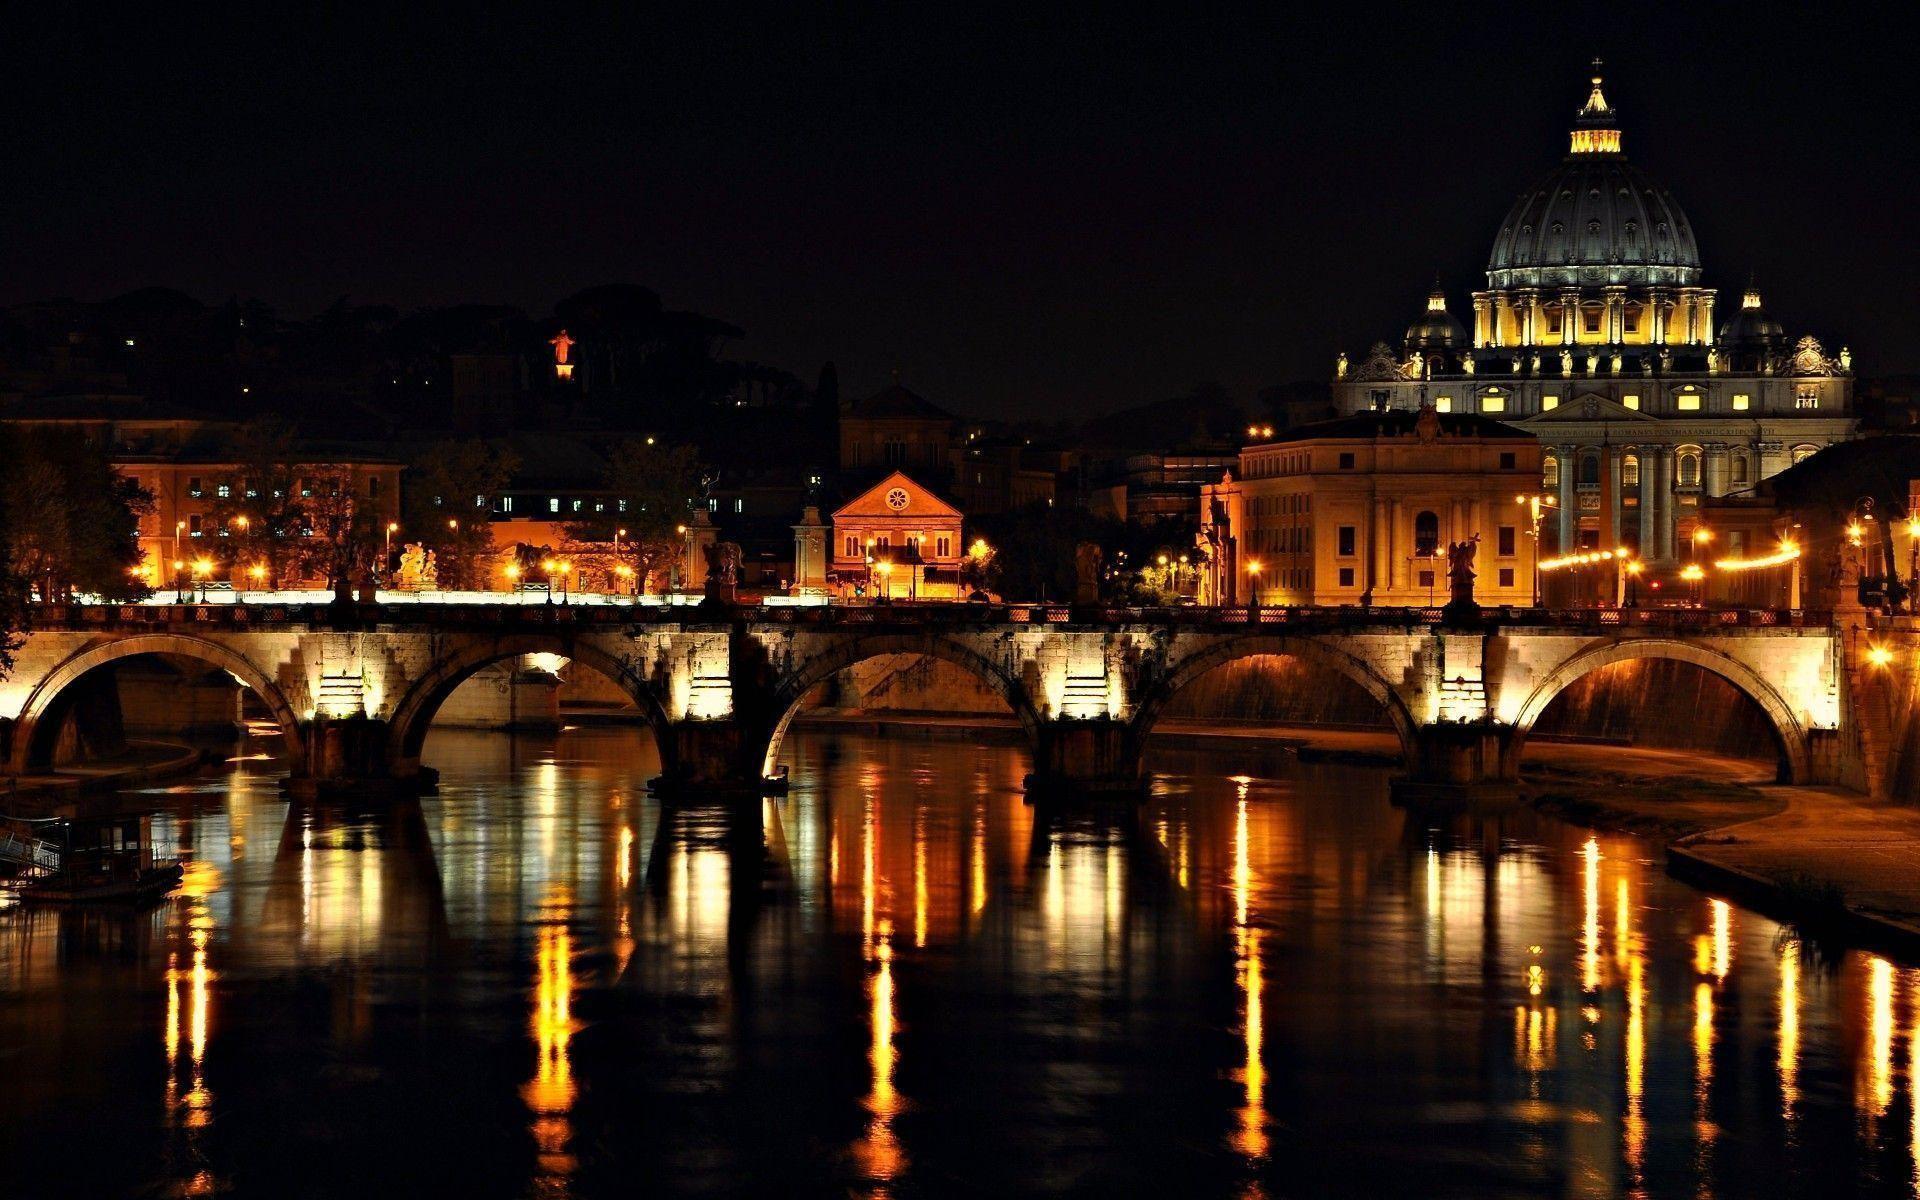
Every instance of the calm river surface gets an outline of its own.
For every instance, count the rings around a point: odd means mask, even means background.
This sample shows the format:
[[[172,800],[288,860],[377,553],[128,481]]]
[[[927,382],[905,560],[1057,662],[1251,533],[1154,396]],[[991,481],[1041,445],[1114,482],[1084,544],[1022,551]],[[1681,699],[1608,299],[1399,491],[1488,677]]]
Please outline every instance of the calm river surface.
[[[1915,1195],[1920,1127],[1920,972],[1859,952],[1821,954],[1765,920],[1665,878],[1652,845],[1524,815],[1432,826],[1389,805],[1381,771],[1299,765],[1282,754],[1159,754],[1160,783],[1136,820],[1039,822],[1018,791],[1026,756],[1012,748],[804,733],[788,740],[794,794],[764,805],[763,832],[661,808],[643,791],[654,757],[644,734],[583,730],[546,738],[437,732],[426,757],[444,770],[441,794],[374,816],[288,809],[264,765],[151,794],[157,840],[191,861],[183,894],[140,917],[0,909],[0,1194],[11,1196],[1003,1195],[1007,1194],[1608,1196]]]

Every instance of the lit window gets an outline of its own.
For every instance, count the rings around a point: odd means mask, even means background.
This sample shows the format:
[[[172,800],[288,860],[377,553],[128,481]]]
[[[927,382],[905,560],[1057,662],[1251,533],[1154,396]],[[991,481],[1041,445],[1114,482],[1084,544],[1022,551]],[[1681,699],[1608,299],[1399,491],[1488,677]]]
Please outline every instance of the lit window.
[[[1559,403],[1559,399],[1558,395],[1548,394],[1542,396],[1542,411],[1550,411],[1558,407]]]
[[[1820,408],[1818,390],[1811,386],[1804,386],[1797,389],[1796,396],[1796,409],[1811,410]]]
[[[1731,406],[1733,411],[1749,411],[1751,398],[1749,394],[1737,393],[1732,396]]]
[[[216,485],[216,494],[218,498],[226,499],[231,497],[232,492],[231,485],[224,483]]]
[[[549,497],[549,512],[555,514],[560,513],[560,500],[556,497]]]
[[[616,501],[616,511],[624,514],[627,510],[627,502],[624,498]]]
[[[1696,393],[1682,393],[1677,396],[1677,407],[1679,411],[1699,411],[1701,407],[1701,396]]]
[[[1451,398],[1448,396],[1438,396],[1433,403],[1436,411],[1442,413],[1451,413]]]
[[[571,501],[571,510],[577,513],[583,511],[583,501],[579,499],[575,499]]]
[[[1640,396],[1633,394],[1622,396],[1622,402],[1623,406],[1631,410],[1639,411],[1640,405]]]
[[[1481,411],[1485,413],[1504,413],[1506,401],[1504,396],[1488,394],[1482,397],[1481,406]]]
[[[744,509],[744,502],[743,498],[735,498],[733,502],[733,510],[736,514],[743,513]]]

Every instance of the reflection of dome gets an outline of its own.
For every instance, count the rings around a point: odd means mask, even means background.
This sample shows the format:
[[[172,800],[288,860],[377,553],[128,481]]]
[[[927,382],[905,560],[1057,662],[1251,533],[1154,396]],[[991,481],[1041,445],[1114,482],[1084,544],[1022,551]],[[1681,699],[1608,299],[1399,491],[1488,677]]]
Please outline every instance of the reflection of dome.
[[[1758,291],[1750,285],[1743,297],[1741,308],[1720,328],[1719,339],[1721,345],[1730,348],[1777,348],[1785,345],[1786,337],[1782,326],[1765,311]]]
[[[1693,285],[1700,281],[1700,259],[1692,228],[1669,191],[1628,162],[1621,150],[1620,134],[1596,74],[1589,100],[1576,119],[1570,154],[1558,166],[1518,197],[1502,224],[1488,261],[1490,288],[1579,286],[1584,284]]]
[[[1463,325],[1447,312],[1444,293],[1437,282],[1429,296],[1426,310],[1408,327],[1405,337],[1408,350],[1428,350],[1465,348],[1469,345],[1467,333]]]

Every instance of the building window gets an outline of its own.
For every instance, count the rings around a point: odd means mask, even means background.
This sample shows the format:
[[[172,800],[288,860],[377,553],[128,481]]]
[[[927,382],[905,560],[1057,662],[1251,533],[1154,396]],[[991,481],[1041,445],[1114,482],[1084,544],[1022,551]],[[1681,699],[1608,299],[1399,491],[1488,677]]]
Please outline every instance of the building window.
[[[513,512],[513,498],[511,495],[501,496],[499,504],[499,512],[510,514]]]
[[[1515,572],[1513,568],[1500,568],[1498,572],[1498,583],[1501,588],[1513,588],[1515,580]]]
[[[203,495],[202,482],[199,477],[190,477],[188,483],[188,492],[191,497],[199,498]]]
[[[371,500],[378,500],[381,492],[381,479],[377,476],[373,476],[368,478],[368,498]]]
[[[1630,487],[1638,487],[1641,481],[1640,476],[1640,462],[1636,455],[1623,456],[1621,474],[1623,488]]]
[[[202,518],[200,514],[194,514],[189,516],[189,536],[193,538],[198,538],[202,536]]]
[[[1497,533],[1497,552],[1500,557],[1513,557],[1516,552],[1516,527],[1510,526],[1499,526]]]
[[[216,495],[218,498],[225,499],[231,498],[232,490],[229,484],[222,482],[216,486]]]
[[[1803,462],[1818,452],[1818,447],[1810,445],[1802,445],[1794,448],[1791,453],[1792,463],[1797,464]]]
[[[1481,412],[1486,413],[1504,413],[1506,405],[1506,401],[1504,396],[1492,394],[1482,396],[1481,405]]]
[[[1373,389],[1370,393],[1370,404],[1372,409],[1377,412],[1383,412],[1391,409],[1391,391],[1387,389]]]
[[[571,511],[577,513],[583,511],[583,500],[575,498],[571,502]]]
[[[1338,572],[1339,586],[1343,588],[1350,588],[1354,586],[1355,574],[1355,569],[1350,567],[1341,567]]]
[[[1449,413],[1452,411],[1451,404],[1451,397],[1443,395],[1435,398],[1434,403],[1435,411],[1441,413]]]
[[[1749,465],[1747,457],[1743,454],[1734,454],[1730,460],[1730,482],[1737,485],[1745,485],[1749,483]]]
[[[1682,449],[1677,456],[1677,479],[1680,486],[1685,487],[1698,486],[1700,479],[1700,452],[1695,449]]]
[[[1796,409],[1805,410],[1817,410],[1820,406],[1818,389],[1810,385],[1804,385],[1796,389]]]
[[[1582,314],[1584,330],[1589,333],[1599,333],[1601,316],[1599,309],[1585,309]]]
[[[1630,394],[1622,396],[1622,402],[1623,406],[1631,410],[1638,411],[1640,408],[1640,397],[1636,394]]]
[[[1415,553],[1422,556],[1429,556],[1437,552],[1439,537],[1439,523],[1437,515],[1429,510],[1418,513],[1415,519]]]
[[[1501,452],[1499,456],[1499,469],[1504,470],[1513,470],[1517,468],[1517,454],[1513,452]]]
[[[1417,581],[1417,586],[1423,588],[1432,589],[1435,585],[1435,573],[1431,570],[1423,570],[1418,572]]]
[[[1680,393],[1677,397],[1677,410],[1682,411],[1700,411],[1702,397],[1697,393],[1688,393]]]
[[[1599,482],[1599,458],[1597,454],[1586,454],[1581,457],[1579,464],[1577,483],[1581,485],[1597,486]]]
[[[1356,457],[1354,453],[1348,452],[1343,452],[1339,454],[1338,464],[1340,470],[1351,470],[1355,468],[1356,462]]]
[[[860,557],[862,552],[858,536],[849,533],[845,536],[844,551],[844,557],[851,558]]]
[[[935,553],[937,558],[946,558],[951,556],[951,542],[949,537],[943,535],[936,538],[936,546]]]
[[[733,502],[733,510],[736,514],[740,514],[744,512],[744,498],[736,497]]]
[[[1551,411],[1557,408],[1559,404],[1559,396],[1552,394],[1543,394],[1541,406],[1542,411]]]
[[[1553,492],[1558,490],[1560,482],[1560,463],[1557,457],[1549,456],[1543,459],[1542,468],[1542,478],[1543,490]]]
[[[549,510],[550,514],[558,514],[560,511],[560,499],[556,497],[549,497]]]
[[[1349,525],[1338,526],[1338,555],[1345,557],[1352,557],[1356,552],[1356,527]]]
[[[1732,396],[1731,406],[1733,411],[1749,411],[1751,404],[1751,398],[1749,394],[1743,393],[1737,393]]]

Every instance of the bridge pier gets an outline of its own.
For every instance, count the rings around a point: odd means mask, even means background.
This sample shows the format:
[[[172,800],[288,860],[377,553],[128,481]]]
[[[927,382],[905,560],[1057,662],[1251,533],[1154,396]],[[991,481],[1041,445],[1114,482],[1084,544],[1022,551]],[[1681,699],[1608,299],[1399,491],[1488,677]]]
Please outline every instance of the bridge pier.
[[[301,732],[305,753],[302,763],[283,782],[283,791],[298,799],[372,798],[415,795],[432,789],[439,776],[432,768],[416,766],[410,771],[399,772],[389,753],[389,724],[385,720],[358,714],[339,718],[318,715],[302,724]]]
[[[1409,807],[1472,807],[1509,804],[1518,801],[1516,735],[1513,727],[1494,720],[1462,722],[1440,722],[1413,727],[1407,774],[1391,782],[1393,802]]]
[[[663,770],[648,786],[659,795],[677,800],[722,801],[757,800],[765,788],[758,769],[765,750],[755,754],[737,719],[687,719],[670,723],[660,731]]]
[[[1138,732],[1126,721],[1109,717],[1086,719],[1051,719],[1038,725],[1032,772],[1026,779],[1028,797],[1035,801],[1069,799],[1138,799],[1144,791]]]

